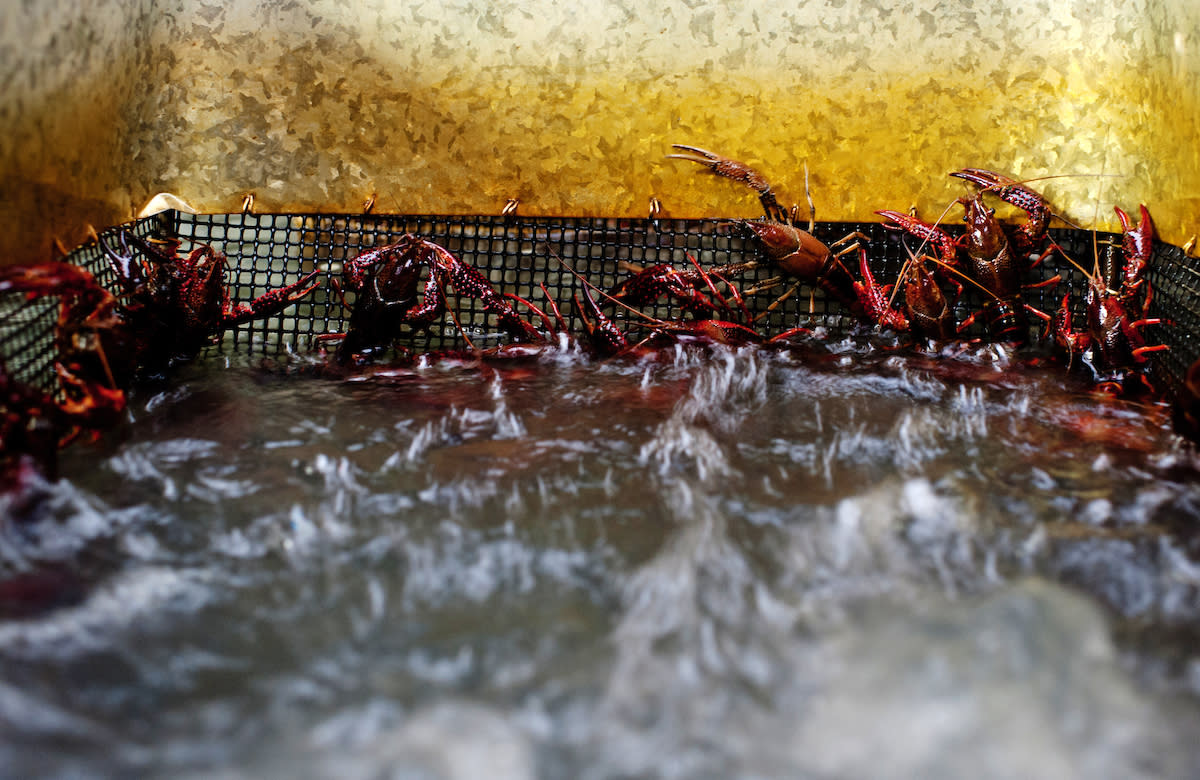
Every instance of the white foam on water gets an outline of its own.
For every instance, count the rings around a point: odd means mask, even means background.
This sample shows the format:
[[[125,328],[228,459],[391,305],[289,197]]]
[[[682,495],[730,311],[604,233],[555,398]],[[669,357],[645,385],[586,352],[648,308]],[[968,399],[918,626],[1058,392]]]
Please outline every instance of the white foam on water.
[[[164,613],[183,615],[194,614],[212,599],[214,594],[210,575],[202,571],[150,566],[141,566],[125,569],[99,585],[78,605],[61,608],[39,617],[21,621],[0,623],[0,651],[11,656],[43,659],[50,658],[69,658],[123,644],[129,632],[147,625],[161,624]]]
[[[751,721],[749,728],[765,729],[746,741],[745,768],[753,773],[799,772],[825,777],[1140,778],[1189,776],[1197,756],[1183,747],[1198,730],[1172,726],[1172,701],[1138,692],[1116,660],[1104,617],[1092,603],[1046,582],[1028,582],[979,602],[947,604],[932,598],[913,614],[909,609],[873,610],[853,632],[839,632],[823,647],[823,670],[815,688],[790,724],[770,717]],[[739,729],[734,738],[749,736]]]
[[[1021,582],[982,599],[947,600],[957,578],[983,567],[970,544],[977,519],[926,479],[918,478],[840,501],[830,515],[787,527],[786,574],[765,582],[733,539],[714,501],[690,482],[677,482],[664,497],[679,528],[656,555],[627,579],[622,615],[611,636],[617,655],[585,743],[593,777],[616,776],[880,777],[1185,778],[1197,767],[1200,724],[1170,714],[1184,704],[1137,688],[1117,659],[1104,614],[1095,603],[1044,581]],[[935,559],[933,582],[912,551]],[[1200,578],[1190,565],[1182,576]]]
[[[423,462],[431,450],[451,446],[469,439],[520,439],[527,436],[527,430],[521,418],[509,408],[500,383],[497,379],[490,385],[494,406],[491,410],[451,407],[447,413],[427,422],[413,437],[404,453],[403,460],[410,465]],[[395,454],[384,464],[388,468],[395,468],[399,463],[399,457]]]
[[[1129,678],[1124,662],[1158,683],[1200,689],[1200,667],[1179,649],[1182,681],[1162,681],[1174,656],[1141,664],[1137,642],[1118,660],[1109,627],[1190,626],[1200,619],[1200,568],[1185,537],[1161,530],[1200,511],[1196,487],[1164,471],[1191,468],[1183,454],[1156,460],[1105,445],[1101,472],[1092,472],[1093,450],[1054,461],[1028,459],[1004,440],[1039,422],[1011,418],[1038,408],[1024,391],[938,379],[936,369],[910,370],[900,357],[863,367],[846,344],[846,372],[751,350],[677,348],[655,361],[593,363],[582,381],[556,378],[542,408],[522,420],[511,408],[532,408],[514,388],[546,390],[545,377],[432,366],[418,378],[436,393],[442,381],[465,382],[474,407],[401,409],[372,394],[380,417],[343,432],[339,419],[301,431],[298,411],[262,438],[297,440],[287,451],[134,443],[109,462],[140,504],[117,509],[84,494],[51,499],[50,521],[0,534],[0,555],[12,561],[59,532],[55,545],[114,558],[82,603],[0,626],[0,655],[50,681],[101,654],[122,658],[145,685],[89,677],[78,708],[48,697],[32,704],[29,732],[103,746],[109,724],[95,732],[85,707],[108,708],[116,741],[147,733],[145,754],[120,754],[118,769],[218,777],[845,777],[1190,777],[1200,741],[1192,705]],[[660,424],[647,414],[593,442],[614,403],[662,398],[687,381],[688,389]],[[534,469],[478,474],[471,467],[508,450],[489,440],[536,435]],[[8,679],[0,688],[0,721],[39,690]],[[1063,586],[1022,579],[1036,571],[1096,597],[1086,601]],[[123,701],[140,701],[145,718],[121,715]],[[247,482],[260,458],[267,476],[255,490]],[[572,454],[562,461],[538,460],[547,451]],[[570,424],[547,435],[556,415]]]
[[[696,371],[687,395],[678,402],[667,420],[659,426],[654,435],[639,451],[639,464],[656,464],[658,473],[666,475],[680,469],[694,468],[701,481],[731,476],[738,472],[732,465],[724,447],[708,428],[727,434],[736,432],[746,419],[765,403],[768,365],[754,350],[719,350],[714,352],[713,359]]]

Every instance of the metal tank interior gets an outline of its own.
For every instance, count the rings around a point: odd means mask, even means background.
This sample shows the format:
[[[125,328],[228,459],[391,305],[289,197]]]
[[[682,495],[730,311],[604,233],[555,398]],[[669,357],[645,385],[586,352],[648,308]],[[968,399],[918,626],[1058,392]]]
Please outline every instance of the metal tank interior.
[[[53,0],[0,13],[0,350],[5,448],[51,442],[53,469],[15,468],[0,490],[0,771],[4,776],[347,777],[1193,777],[1200,774],[1200,457],[1180,423],[1200,406],[1200,264],[1190,251],[1200,188],[1200,10],[1183,0],[1083,3],[806,2],[779,4],[474,2]],[[767,176],[780,202],[824,246],[856,234],[865,254],[846,254],[847,280],[901,286],[901,272],[928,244],[883,223],[878,210],[941,222],[965,256],[961,168],[996,170],[1036,188],[1054,208],[1046,255],[1022,280],[1030,347],[990,343],[987,317],[935,348],[875,326],[815,276],[781,302],[759,230],[762,193],[669,156],[679,144],[717,151]],[[227,263],[199,354],[138,373],[95,435],[84,425],[61,450],[44,428],[80,403],[82,365],[99,355],[101,390],[116,389],[125,346],[145,355],[161,333],[122,330],[149,306],[120,271],[124,251],[149,275],[174,249],[176,262]],[[334,358],[360,306],[389,279],[353,287],[354,261],[411,233],[453,255],[444,312],[362,364]],[[697,286],[736,322],[700,330],[669,295],[631,311],[600,301],[631,342],[611,357],[588,345],[589,298],[656,266],[739,270]],[[1052,346],[1094,316],[1088,293],[1137,307],[1138,392],[1113,395]],[[1126,253],[1114,205],[1136,215],[1144,203],[1154,220],[1145,273],[1116,292],[1090,282],[1105,257]],[[963,276],[951,316],[959,324],[1000,296]],[[1009,234],[1025,214],[983,188]],[[70,306],[108,296],[92,315],[65,324]],[[296,302],[268,303],[295,285]]]

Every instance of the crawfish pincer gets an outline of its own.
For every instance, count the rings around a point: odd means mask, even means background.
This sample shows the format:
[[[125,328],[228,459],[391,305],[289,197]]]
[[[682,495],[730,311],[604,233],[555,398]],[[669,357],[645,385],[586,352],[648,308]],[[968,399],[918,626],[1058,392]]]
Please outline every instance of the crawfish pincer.
[[[978,168],[966,168],[949,174],[954,177],[970,181],[981,187],[982,191],[993,193],[1002,200],[1024,211],[1027,216],[1026,221],[1006,234],[1017,254],[1024,257],[1040,252],[1046,237],[1052,210],[1044,197],[1024,184],[1004,175]]]

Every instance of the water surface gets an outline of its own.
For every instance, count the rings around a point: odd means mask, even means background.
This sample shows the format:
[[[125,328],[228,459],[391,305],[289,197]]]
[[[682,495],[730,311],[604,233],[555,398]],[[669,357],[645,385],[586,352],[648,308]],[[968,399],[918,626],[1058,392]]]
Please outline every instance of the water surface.
[[[789,350],[672,349],[653,358],[597,363],[567,349],[502,365],[454,359],[350,377],[315,377],[312,367],[203,364],[133,398],[131,423],[94,447],[73,447],[44,503],[0,534],[0,563],[10,585],[0,588],[0,762],[8,776],[427,777],[1190,777],[1200,772],[1200,563],[1198,459],[1169,429],[1162,409],[1096,398],[1057,368],[1022,365],[988,348],[955,360],[880,351],[847,342]]]

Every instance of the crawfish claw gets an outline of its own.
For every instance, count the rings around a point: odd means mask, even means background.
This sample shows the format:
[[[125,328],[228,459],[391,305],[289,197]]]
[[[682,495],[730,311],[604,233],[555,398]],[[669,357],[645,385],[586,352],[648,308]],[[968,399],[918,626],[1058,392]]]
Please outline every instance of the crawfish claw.
[[[681,159],[704,165],[716,174],[747,185],[759,193],[760,197],[770,194],[771,186],[763,176],[745,164],[697,147],[677,144],[672,147],[689,153],[685,154],[672,154],[665,156],[669,159]]]
[[[758,195],[768,219],[780,222],[788,222],[787,212],[778,203],[767,179],[748,165],[701,148],[674,143],[671,147],[686,153],[666,155],[667,159],[680,159],[703,165],[715,174],[746,185],[755,191]]]
[[[906,213],[890,210],[878,210],[876,214],[896,224],[883,223],[885,227],[891,229],[899,229],[922,240],[933,244],[937,250],[941,264],[945,266],[957,266],[957,253],[958,249],[956,240],[938,226],[927,223]]]
[[[1049,208],[1042,196],[1022,183],[1005,175],[978,168],[966,168],[949,174],[951,176],[973,182],[985,190],[995,193],[1002,200],[1027,212],[1032,219],[1047,219],[1049,215]]]
[[[1043,196],[1020,182],[1002,174],[976,168],[964,168],[949,175],[970,181],[991,192],[1004,201],[1022,210],[1028,215],[1027,221],[1016,229],[1012,236],[1018,250],[1023,255],[1036,251],[1042,245],[1052,213],[1051,208]]]
[[[958,171],[952,172],[948,175],[970,181],[986,189],[993,190],[1016,184],[1016,181],[1007,176],[983,169],[975,168],[965,168]]]
[[[1156,234],[1155,226],[1146,207],[1143,203],[1140,207],[1140,219],[1136,228],[1131,228],[1131,221],[1129,215],[1119,207],[1113,207],[1120,222],[1125,239],[1125,249],[1126,255],[1133,255],[1143,263],[1148,262],[1151,252],[1151,246]]]
[[[680,150],[690,154],[668,154],[666,158],[683,159],[706,165],[715,165],[725,159],[721,156],[713,152],[697,147],[680,144],[672,144],[672,148]]]

